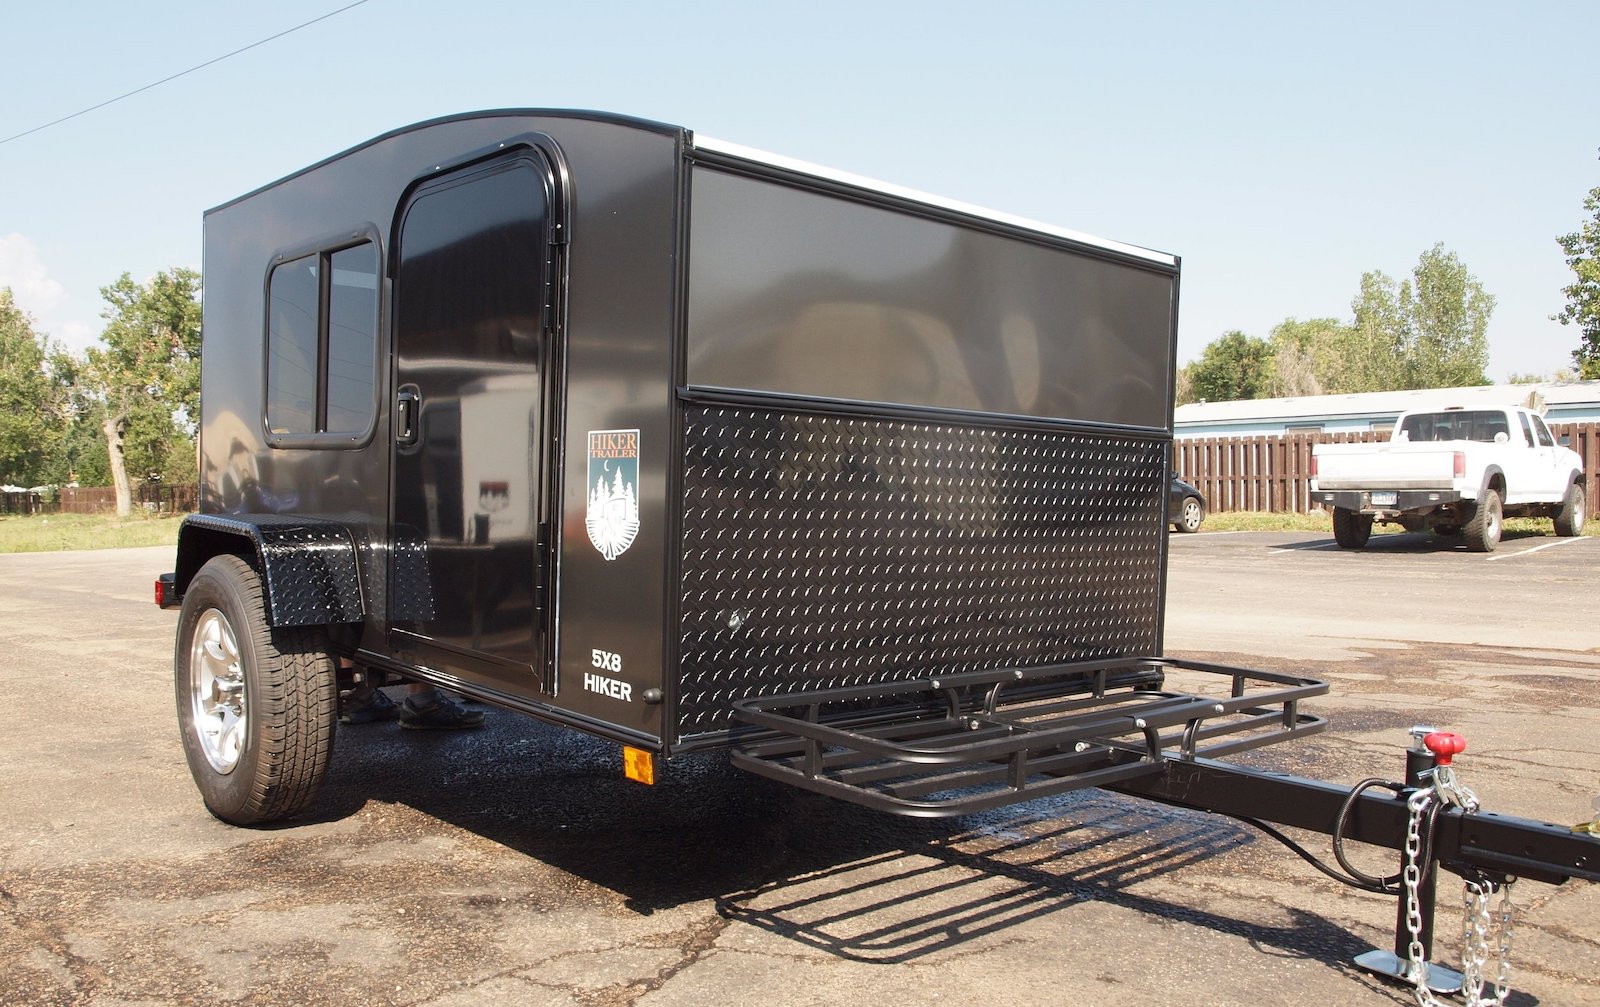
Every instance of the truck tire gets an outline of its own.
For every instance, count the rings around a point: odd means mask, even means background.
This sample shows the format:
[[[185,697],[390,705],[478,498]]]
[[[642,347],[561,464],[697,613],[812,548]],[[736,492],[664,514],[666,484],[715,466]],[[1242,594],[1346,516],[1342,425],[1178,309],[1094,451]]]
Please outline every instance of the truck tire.
[[[1175,529],[1180,532],[1187,533],[1197,533],[1205,517],[1205,511],[1203,503],[1196,496],[1184,496],[1177,519],[1173,523]]]
[[[1339,546],[1346,549],[1361,549],[1367,544],[1370,538],[1373,521],[1372,515],[1363,515],[1347,509],[1336,507],[1333,512],[1333,528],[1336,541]]]
[[[1582,534],[1586,516],[1586,492],[1582,483],[1574,483],[1568,488],[1560,510],[1554,518],[1554,530],[1558,536],[1569,537],[1578,536]]]
[[[1491,552],[1495,550],[1501,537],[1503,518],[1503,507],[1501,497],[1497,490],[1491,488],[1486,490],[1478,503],[1473,516],[1462,528],[1462,535],[1469,550],[1476,552]]]
[[[189,768],[208,810],[219,819],[237,825],[255,825],[293,816],[306,808],[315,797],[330,762],[336,722],[336,669],[320,627],[273,628],[268,624],[261,580],[255,569],[237,556],[223,555],[207,561],[188,587],[179,618],[175,657],[175,692],[181,737]]]

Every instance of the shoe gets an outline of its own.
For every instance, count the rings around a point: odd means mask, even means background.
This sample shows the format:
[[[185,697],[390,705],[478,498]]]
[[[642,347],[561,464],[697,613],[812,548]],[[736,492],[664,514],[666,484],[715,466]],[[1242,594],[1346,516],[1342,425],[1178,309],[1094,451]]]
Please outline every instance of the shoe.
[[[362,683],[348,692],[341,698],[339,706],[339,722],[346,724],[362,724],[395,719],[399,714],[399,705],[381,689],[366,683]]]
[[[480,711],[470,711],[435,689],[425,694],[408,696],[399,706],[398,713],[401,727],[411,729],[449,730],[481,727],[484,721],[484,714]]]

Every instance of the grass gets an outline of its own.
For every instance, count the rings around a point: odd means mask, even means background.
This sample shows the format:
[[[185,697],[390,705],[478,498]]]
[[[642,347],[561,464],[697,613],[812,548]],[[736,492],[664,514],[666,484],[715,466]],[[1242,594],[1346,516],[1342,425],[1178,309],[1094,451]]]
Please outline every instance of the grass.
[[[122,548],[161,545],[175,546],[181,515],[150,515],[140,512],[124,520],[108,515],[63,514],[18,516],[0,516],[0,553]]]
[[[1308,513],[1230,512],[1207,513],[1201,528],[1201,532],[1244,531],[1320,531],[1332,534],[1331,518],[1324,512],[1315,511]]]

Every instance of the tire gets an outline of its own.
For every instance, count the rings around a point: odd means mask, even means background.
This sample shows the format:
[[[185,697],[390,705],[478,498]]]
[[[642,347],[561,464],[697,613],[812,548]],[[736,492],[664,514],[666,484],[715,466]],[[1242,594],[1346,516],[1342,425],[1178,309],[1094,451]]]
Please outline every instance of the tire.
[[[1183,498],[1179,513],[1173,524],[1174,529],[1183,533],[1196,533],[1200,528],[1205,516],[1205,507],[1198,497],[1190,495]]]
[[[1582,535],[1586,516],[1586,492],[1582,483],[1574,483],[1568,488],[1560,510],[1554,518],[1554,529],[1557,536],[1570,537]]]
[[[1487,488],[1472,517],[1462,528],[1462,535],[1469,550],[1476,552],[1491,552],[1495,550],[1501,537],[1503,518],[1503,505],[1499,491]]]
[[[175,695],[182,743],[189,768],[208,810],[217,818],[235,825],[255,825],[292,817],[313,802],[330,763],[336,723],[336,670],[322,629],[315,627],[270,628],[260,578],[256,571],[238,556],[224,555],[209,560],[188,586],[179,618],[175,655]]]
[[[1346,549],[1361,549],[1367,544],[1370,538],[1373,521],[1372,515],[1363,515],[1347,509],[1336,507],[1333,512],[1333,528],[1336,541],[1339,546]]]

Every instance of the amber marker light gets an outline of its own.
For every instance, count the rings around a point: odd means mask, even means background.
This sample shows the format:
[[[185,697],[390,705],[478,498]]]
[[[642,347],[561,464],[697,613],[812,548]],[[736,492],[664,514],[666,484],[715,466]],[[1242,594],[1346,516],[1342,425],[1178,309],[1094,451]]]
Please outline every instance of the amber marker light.
[[[650,752],[624,745],[623,754],[625,775],[628,779],[648,785],[654,785],[656,781],[654,757]]]

